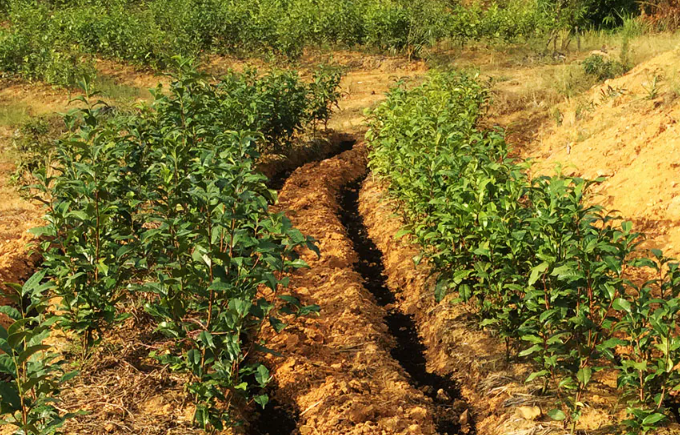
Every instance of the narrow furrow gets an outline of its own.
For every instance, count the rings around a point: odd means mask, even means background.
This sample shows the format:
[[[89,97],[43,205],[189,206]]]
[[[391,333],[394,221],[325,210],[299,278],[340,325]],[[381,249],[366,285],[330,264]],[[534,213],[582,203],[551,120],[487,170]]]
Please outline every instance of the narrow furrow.
[[[300,269],[291,275],[288,291],[305,305],[316,304],[320,306],[320,315],[291,320],[290,327],[277,334],[272,331],[264,331],[268,347],[281,356],[267,355],[266,362],[278,387],[272,394],[289,410],[299,409],[295,434],[312,435],[361,435],[374,434],[397,435],[432,435],[436,433],[431,399],[413,385],[404,369],[389,352],[397,344],[384,321],[385,311],[364,286],[362,276],[355,268],[358,258],[340,218],[340,205],[338,201],[342,187],[364,176],[366,172],[366,149],[360,144],[336,157],[301,167],[287,180],[280,194],[278,208],[290,218],[294,226],[317,240],[321,256],[306,250],[300,253],[310,269]]]
[[[375,297],[377,302],[388,310],[385,319],[390,332],[396,340],[396,346],[392,349],[391,354],[410,376],[413,385],[433,401],[435,408],[435,422],[438,433],[451,435],[461,433],[459,419],[450,409],[454,399],[460,399],[460,392],[455,382],[449,378],[427,371],[426,349],[418,334],[418,329],[413,316],[398,311],[395,306],[396,298],[387,286],[383,262],[382,253],[371,239],[359,210],[359,191],[366,176],[345,186],[341,192],[340,205],[340,216],[359,259],[355,267],[364,279],[364,285]]]

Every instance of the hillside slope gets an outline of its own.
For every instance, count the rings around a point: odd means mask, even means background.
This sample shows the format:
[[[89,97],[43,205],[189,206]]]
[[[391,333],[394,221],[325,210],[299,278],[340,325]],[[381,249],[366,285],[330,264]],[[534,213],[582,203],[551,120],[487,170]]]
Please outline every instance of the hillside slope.
[[[625,218],[634,222],[636,230],[646,232],[648,236],[647,248],[661,248],[668,254],[676,257],[680,255],[680,135],[680,82],[677,74],[680,67],[680,50],[667,52],[639,65],[624,76],[611,80],[593,88],[580,98],[558,105],[554,113],[554,122],[540,131],[537,139],[525,152],[525,156],[535,158],[534,174],[551,174],[557,165],[561,165],[564,173],[581,175],[588,178],[607,177],[606,181],[596,188],[595,201],[611,210],[618,210]]]

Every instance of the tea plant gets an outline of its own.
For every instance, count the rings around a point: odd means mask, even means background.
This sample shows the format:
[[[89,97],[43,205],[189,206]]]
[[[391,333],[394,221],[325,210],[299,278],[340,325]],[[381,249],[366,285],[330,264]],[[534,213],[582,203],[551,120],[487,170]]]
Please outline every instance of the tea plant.
[[[501,131],[481,131],[476,124],[487,103],[487,91],[472,75],[457,72],[433,74],[424,84],[409,91],[400,86],[391,91],[387,100],[370,113],[367,137],[371,170],[386,182],[390,193],[396,198],[407,225],[399,234],[412,233],[437,277],[434,293],[438,301],[453,292],[453,302],[463,302],[475,307],[479,324],[505,340],[508,357],[531,359],[535,368],[526,381],[542,381],[543,391],[555,393],[559,406],[547,413],[555,420],[560,420],[574,432],[582,412],[587,405],[589,389],[595,374],[615,364],[620,365],[620,386],[630,398],[630,425],[634,432],[643,432],[664,418],[663,403],[672,388],[680,385],[675,373],[680,342],[675,331],[677,284],[677,267],[658,255],[656,262],[640,258],[637,248],[643,237],[632,230],[632,224],[598,207],[587,205],[588,190],[600,181],[561,176],[528,178],[528,164],[512,160]],[[669,272],[639,289],[639,298],[630,298],[634,287],[626,273],[644,266]],[[651,284],[657,285],[661,299],[651,297]],[[622,345],[634,349],[631,355],[621,355]]]
[[[321,66],[314,74],[313,81],[310,85],[310,91],[309,116],[313,125],[315,130],[318,122],[322,122],[326,129],[334,107],[338,107],[341,94],[339,90],[342,74],[340,70],[336,68],[325,66]]]
[[[36,183],[28,187],[47,205],[47,225],[32,231],[45,239],[41,245],[44,259],[43,266],[55,283],[54,293],[61,299],[61,308],[65,313],[59,322],[62,327],[75,332],[82,337],[81,347],[83,359],[92,345],[101,339],[102,329],[122,318],[116,314],[115,304],[124,296],[123,284],[132,275],[134,262],[132,255],[134,244],[131,219],[139,202],[134,195],[134,187],[128,184],[128,168],[119,164],[132,150],[116,142],[119,133],[115,124],[102,121],[109,108],[102,102],[91,103],[88,99],[95,96],[85,84],[86,97],[81,98],[86,104],[86,108],[73,111],[66,118],[67,125],[74,133],[56,142],[54,162],[37,168],[33,173]]]
[[[413,57],[422,56],[437,43],[451,39],[464,44],[469,41],[518,41],[553,36],[563,30],[572,35],[576,27],[610,27],[605,18],[613,12],[636,12],[631,0],[503,1],[458,3],[447,0],[288,0],[263,0],[256,2],[241,0],[154,0],[143,2],[128,0],[69,2],[37,2],[30,0],[3,0],[0,4],[8,26],[0,29],[0,72],[71,87],[84,74],[95,73],[91,61],[95,56],[116,59],[163,70],[173,66],[173,56],[198,57],[212,53],[248,56],[257,55],[297,58],[308,48],[352,48],[358,45],[385,52],[401,52]],[[616,25],[621,22],[618,16],[613,18]],[[616,2],[617,8],[604,6]]]
[[[5,295],[13,304],[0,307],[0,312],[10,317],[14,322],[6,328],[0,325],[0,399],[0,425],[8,425],[16,428],[16,434],[45,435],[59,433],[59,429],[66,420],[76,415],[70,413],[62,414],[56,406],[61,387],[69,380],[76,376],[77,372],[64,373],[63,367],[66,363],[46,342],[49,337],[51,326],[57,318],[48,316],[50,282],[44,282],[46,271],[41,271],[29,278],[23,286],[7,283]]]
[[[678,264],[665,256],[658,250],[652,250],[652,259],[642,258],[636,260],[636,266],[648,268],[655,273],[655,277],[639,286],[629,285],[637,291],[617,300],[614,307],[620,314],[620,319],[616,329],[625,331],[626,337],[620,343],[629,350],[621,355],[619,366],[619,386],[623,389],[629,405],[628,409],[629,419],[625,422],[632,433],[646,433],[668,418],[665,414],[667,401],[672,393],[680,388],[680,378],[675,367],[680,361],[680,338],[677,334],[677,320],[680,313],[680,272]]]
[[[196,402],[195,423],[211,434],[238,423],[232,412],[253,401],[265,407],[268,399],[263,391],[270,378],[267,369],[252,356],[265,349],[258,333],[267,322],[278,332],[285,327],[284,318],[306,315],[319,311],[282,292],[288,284],[287,272],[306,266],[296,253],[302,247],[318,252],[312,241],[293,228],[289,219],[268,209],[277,197],[266,186],[267,177],[255,171],[260,149],[282,141],[309,119],[308,92],[313,92],[292,73],[229,75],[223,82],[213,83],[193,69],[190,61],[179,59],[181,72],[166,93],[155,89],[153,102],[130,113],[120,112],[94,100],[87,81],[84,85],[83,108],[72,111],[65,117],[70,132],[55,142],[55,160],[33,172],[36,183],[27,188],[45,203],[48,225],[35,231],[43,237],[44,269],[54,284],[53,294],[61,298],[59,326],[82,337],[83,355],[104,336],[106,328],[125,317],[120,302],[144,293],[145,308],[157,322],[156,329],[170,339],[162,352],[152,353],[161,363],[191,376],[187,389]],[[246,108],[236,105],[241,96],[250,106]],[[327,95],[337,82],[322,86]]]

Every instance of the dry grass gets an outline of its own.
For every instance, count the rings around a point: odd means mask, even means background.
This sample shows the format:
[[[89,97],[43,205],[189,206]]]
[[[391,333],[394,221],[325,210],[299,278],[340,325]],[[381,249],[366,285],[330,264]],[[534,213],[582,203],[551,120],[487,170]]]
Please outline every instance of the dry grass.
[[[88,413],[68,421],[65,428],[68,434],[98,435],[109,434],[174,435],[202,434],[201,430],[192,427],[193,409],[190,396],[184,389],[189,379],[184,375],[174,373],[147,356],[151,350],[164,348],[164,338],[153,333],[152,320],[141,311],[136,313],[122,325],[107,333],[102,344],[95,350],[95,354],[86,361],[74,383],[63,391],[60,407],[69,412],[81,410]],[[57,338],[68,352],[79,352],[63,338]]]

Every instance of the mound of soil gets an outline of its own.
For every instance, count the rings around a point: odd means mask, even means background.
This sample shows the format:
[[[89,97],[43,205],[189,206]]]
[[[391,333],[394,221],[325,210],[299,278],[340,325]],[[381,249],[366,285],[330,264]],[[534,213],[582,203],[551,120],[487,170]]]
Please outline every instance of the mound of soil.
[[[636,230],[646,232],[649,237],[646,247],[663,249],[669,256],[680,256],[680,124],[680,100],[678,94],[677,70],[680,59],[680,51],[670,51],[638,66],[622,77],[608,81],[592,89],[582,98],[557,106],[556,119],[561,119],[561,125],[543,128],[538,139],[525,154],[538,160],[533,170],[537,174],[552,174],[556,165],[561,164],[565,174],[577,174],[588,178],[607,177],[606,181],[595,189],[597,194],[592,200],[612,210],[618,210],[625,219],[634,221]]]

